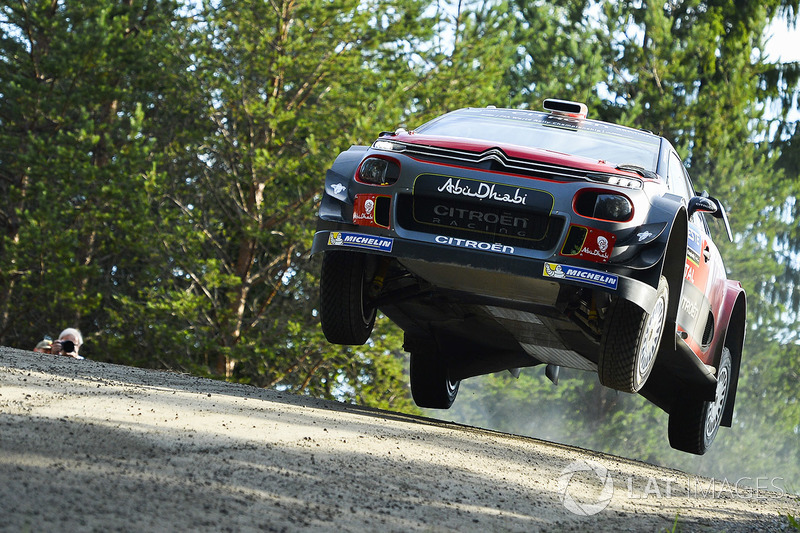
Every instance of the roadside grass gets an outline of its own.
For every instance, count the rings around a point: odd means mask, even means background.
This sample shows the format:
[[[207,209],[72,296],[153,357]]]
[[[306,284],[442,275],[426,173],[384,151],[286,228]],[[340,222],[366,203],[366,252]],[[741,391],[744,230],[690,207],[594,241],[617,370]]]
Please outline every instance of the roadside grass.
[[[800,531],[800,518],[797,517],[789,513],[786,514],[790,526],[799,531]],[[800,496],[798,491],[794,490],[794,487],[790,487],[789,491],[795,494],[794,500],[800,503]]]
[[[681,527],[678,521],[679,521],[679,513],[676,513],[672,528],[670,529],[664,529],[664,533],[681,533]]]

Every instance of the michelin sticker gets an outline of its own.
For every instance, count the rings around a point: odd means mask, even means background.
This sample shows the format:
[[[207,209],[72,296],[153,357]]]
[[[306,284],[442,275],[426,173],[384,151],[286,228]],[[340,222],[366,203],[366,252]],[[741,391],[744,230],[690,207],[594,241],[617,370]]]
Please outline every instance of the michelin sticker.
[[[561,279],[578,281],[614,290],[617,290],[618,280],[618,276],[595,270],[552,263],[545,263],[543,273],[545,277]]]
[[[366,249],[375,250],[385,252],[391,252],[393,245],[393,238],[381,237],[356,233],[342,232],[329,232],[328,244],[332,246],[342,246]]]

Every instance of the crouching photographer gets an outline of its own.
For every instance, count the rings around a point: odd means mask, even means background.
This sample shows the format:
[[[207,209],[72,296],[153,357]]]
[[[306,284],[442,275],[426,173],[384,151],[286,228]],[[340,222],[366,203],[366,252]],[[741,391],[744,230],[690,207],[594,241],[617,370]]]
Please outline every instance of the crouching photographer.
[[[60,355],[70,357],[77,359],[83,359],[85,358],[79,355],[79,350],[83,342],[82,335],[80,331],[74,328],[68,328],[60,333],[58,340],[53,341],[50,347],[50,353],[54,355]]]

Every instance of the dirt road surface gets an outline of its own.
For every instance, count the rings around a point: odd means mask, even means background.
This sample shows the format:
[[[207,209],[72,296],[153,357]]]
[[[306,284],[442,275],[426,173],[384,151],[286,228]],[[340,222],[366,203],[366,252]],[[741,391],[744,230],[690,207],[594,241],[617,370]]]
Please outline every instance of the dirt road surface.
[[[677,516],[679,531],[793,531],[786,514],[800,515],[798,499],[781,491],[752,490],[595,452],[433,420],[182,375],[57,357],[0,347],[0,531],[504,531],[672,531]]]

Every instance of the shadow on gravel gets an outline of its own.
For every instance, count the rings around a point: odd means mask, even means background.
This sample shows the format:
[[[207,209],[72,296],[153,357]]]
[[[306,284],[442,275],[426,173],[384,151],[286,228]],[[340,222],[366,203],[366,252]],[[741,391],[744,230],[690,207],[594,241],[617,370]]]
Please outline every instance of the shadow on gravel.
[[[313,398],[292,393],[260,388],[253,386],[214,380],[181,373],[138,368],[86,360],[82,361],[64,359],[53,362],[52,356],[0,347],[0,366],[2,366],[4,352],[14,356],[14,369],[38,372],[69,379],[77,379],[104,385],[117,384],[156,390],[169,390],[197,394],[197,388],[202,386],[203,394],[212,393],[238,398],[257,399],[294,406],[357,414],[373,418],[444,427],[457,428],[473,431],[477,431],[513,439],[536,440],[532,438],[506,434],[423,416],[388,411],[370,407]],[[98,377],[107,374],[115,373],[124,372],[124,380]],[[568,446],[546,442],[550,446],[562,446],[567,449],[579,449]]]
[[[526,487],[494,477],[490,481],[466,468],[372,456],[357,450],[328,452],[324,449],[253,444],[249,442],[217,445],[194,441],[185,435],[157,436],[61,420],[0,416],[0,435],[17,434],[13,426],[24,425],[30,437],[12,441],[0,437],[0,506],[7,530],[110,530],[166,530],[263,531],[330,530],[331,526],[344,531],[448,531],[572,531],[607,530],[606,526],[628,518],[632,531],[658,531],[672,526],[669,517],[681,509],[660,509],[659,514],[614,512],[612,516],[577,517],[564,510],[557,495],[551,489]],[[729,512],[724,519],[707,524],[682,520],[683,530],[742,531],[763,530],[763,524],[751,523],[743,513]],[[375,476],[376,466],[383,475]]]
[[[516,484],[496,482],[487,489],[485,480],[466,469],[370,456],[354,449],[350,452],[255,444],[251,442],[211,445],[183,436],[150,435],[102,426],[90,426],[66,420],[10,418],[0,414],[0,432],[18,434],[14,427],[22,424],[32,437],[11,441],[0,437],[0,478],[5,481],[0,489],[0,506],[11,530],[24,530],[27,525],[57,525],[59,530],[118,528],[119,524],[136,524],[136,529],[175,530],[256,528],[266,530],[336,527],[343,530],[464,529],[464,522],[512,531],[536,531],[547,523],[537,517],[536,508],[558,504],[557,496],[547,491],[522,491]],[[41,437],[63,443],[55,449]],[[381,475],[375,475],[377,461]],[[75,504],[63,506],[64,499]],[[497,494],[503,494],[498,507]]]
[[[536,442],[546,447],[579,452],[589,457],[612,458],[615,463],[634,464],[648,468],[658,468],[650,464],[558,443],[483,429],[434,418],[388,411],[370,407],[313,398],[292,393],[260,388],[243,384],[231,383],[198,377],[188,374],[138,368],[91,361],[59,360],[54,364],[51,356],[0,347],[0,366],[3,361],[3,351],[13,351],[16,368],[55,375],[68,379],[78,379],[100,384],[117,384],[156,390],[168,390],[193,394],[217,394],[235,398],[260,400],[292,406],[365,416],[366,425],[374,424],[375,419],[466,431],[495,436],[507,441]],[[308,412],[294,416],[293,424],[311,426],[317,423]],[[124,372],[124,380],[97,377],[106,374],[117,374]],[[418,434],[425,435],[427,430],[419,430]],[[198,387],[203,389],[202,393],[197,392]],[[95,393],[102,394],[100,387]],[[402,431],[408,435],[407,428]],[[441,414],[446,417],[446,410]],[[270,416],[267,411],[263,416]]]
[[[170,390],[198,395],[197,387],[203,388],[202,394],[212,393],[237,398],[263,400],[287,405],[354,414],[385,420],[477,432],[512,440],[517,439],[527,442],[535,441],[552,447],[577,451],[598,457],[607,456],[602,453],[562,444],[544,441],[531,437],[508,434],[429,417],[395,412],[364,406],[314,398],[291,393],[198,377],[189,374],[147,369],[89,361],[64,360],[53,365],[52,356],[0,347],[0,367],[3,362],[3,352],[11,352],[15,356],[15,368],[54,375],[69,379],[77,379],[101,384],[117,384],[156,390]],[[124,380],[97,377],[108,373],[109,369],[125,372]],[[653,466],[644,462],[613,456],[614,460],[645,466]],[[442,411],[442,415],[446,416],[446,411]]]

